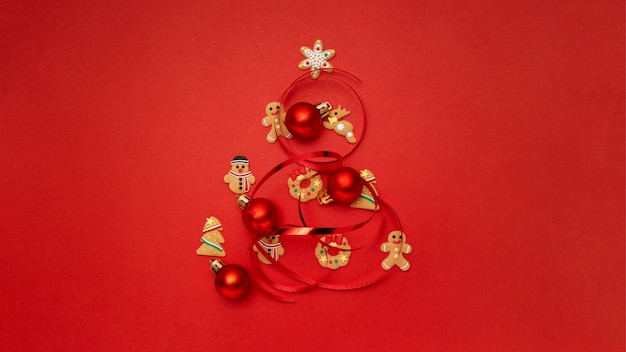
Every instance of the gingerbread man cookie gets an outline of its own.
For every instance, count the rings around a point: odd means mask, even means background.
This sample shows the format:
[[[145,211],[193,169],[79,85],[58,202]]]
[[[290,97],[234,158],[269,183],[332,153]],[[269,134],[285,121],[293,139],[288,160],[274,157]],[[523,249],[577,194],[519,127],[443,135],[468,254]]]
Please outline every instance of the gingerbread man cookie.
[[[224,182],[229,184],[229,187],[232,192],[236,194],[244,194],[250,190],[250,185],[255,184],[255,178],[252,174],[249,167],[249,162],[247,158],[243,156],[235,156],[230,163],[231,164],[231,168],[228,173],[224,177]]]
[[[266,105],[265,112],[266,116],[262,119],[262,123],[264,127],[270,127],[270,130],[266,136],[266,140],[270,143],[275,143],[275,142],[279,136],[283,136],[288,139],[291,139],[293,136],[288,130],[285,125],[285,119],[286,115],[282,106],[279,102],[271,102]]]
[[[219,220],[216,217],[212,216],[206,219],[203,230],[203,235],[201,238],[202,245],[197,249],[196,253],[199,255],[215,257],[224,257],[226,253],[221,245],[225,242],[223,237],[220,232],[222,230],[222,226]]]
[[[284,255],[284,249],[280,241],[279,235],[272,235],[263,237],[254,245],[253,250],[258,253],[258,257],[260,261],[266,264],[273,264],[265,255],[258,251],[262,250],[266,252],[274,261],[278,261],[280,256]]]
[[[346,237],[341,234],[329,234],[331,235],[326,235],[321,238],[316,247],[315,251],[318,262],[321,266],[334,270],[347,265],[351,254],[351,248]]]
[[[349,122],[342,119],[351,112],[347,110],[339,105],[337,109],[330,110],[326,118],[323,122],[323,126],[327,129],[331,129],[341,136],[345,136],[347,141],[352,144],[356,143],[356,139],[353,130],[353,125]]]
[[[407,259],[404,258],[403,254],[409,254],[412,252],[412,248],[406,241],[406,236],[402,231],[396,230],[389,233],[388,238],[388,242],[382,244],[380,248],[382,252],[390,254],[382,261],[381,265],[384,270],[390,270],[394,265],[398,266],[401,270],[406,271],[410,269],[410,264]]]

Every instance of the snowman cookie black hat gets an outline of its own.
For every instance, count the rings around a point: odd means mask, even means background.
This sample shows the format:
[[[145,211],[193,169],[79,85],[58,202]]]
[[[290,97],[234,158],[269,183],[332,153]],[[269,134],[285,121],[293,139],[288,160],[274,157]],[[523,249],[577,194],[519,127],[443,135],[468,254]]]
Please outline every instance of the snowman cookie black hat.
[[[238,164],[242,164],[249,165],[249,160],[244,156],[236,156],[231,160],[230,164],[233,165]]]
[[[224,177],[224,182],[229,184],[229,187],[232,192],[236,194],[242,194],[248,192],[250,189],[250,185],[255,184],[255,178],[249,168],[249,160],[243,156],[235,156],[230,163],[230,169]]]

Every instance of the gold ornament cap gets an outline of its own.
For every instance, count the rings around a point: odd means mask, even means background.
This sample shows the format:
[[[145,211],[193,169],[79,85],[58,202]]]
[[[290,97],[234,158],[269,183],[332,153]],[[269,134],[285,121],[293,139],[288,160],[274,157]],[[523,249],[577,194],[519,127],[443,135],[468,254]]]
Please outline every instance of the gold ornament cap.
[[[216,259],[211,261],[211,270],[216,274],[223,268],[225,264],[220,260],[218,259]]]
[[[243,194],[239,196],[237,200],[238,206],[243,210],[250,202],[250,198],[247,194]]]

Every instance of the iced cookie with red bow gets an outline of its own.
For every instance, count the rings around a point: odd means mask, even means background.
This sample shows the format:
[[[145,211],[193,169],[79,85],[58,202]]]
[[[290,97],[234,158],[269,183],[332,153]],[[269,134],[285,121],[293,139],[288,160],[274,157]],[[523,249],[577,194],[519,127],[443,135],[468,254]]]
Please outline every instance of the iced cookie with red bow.
[[[268,256],[274,260],[272,261],[278,261],[280,256],[284,255],[284,248],[283,248],[278,235],[272,235],[263,237],[257,241],[253,248],[254,251],[258,253],[258,257],[260,261],[266,264],[272,264],[272,262],[262,253],[260,251],[266,252]]]
[[[387,242],[382,244],[380,248],[382,252],[390,254],[383,261],[381,265],[384,270],[390,270],[394,265],[398,266],[401,270],[406,271],[410,269],[410,264],[407,259],[404,258],[403,254],[409,254],[412,252],[412,248],[406,241],[406,236],[403,232],[396,230],[389,233]]]
[[[224,177],[224,182],[228,184],[231,191],[236,194],[243,194],[250,191],[250,186],[255,183],[255,178],[250,171],[249,160],[244,156],[236,156],[230,161],[231,168]]]
[[[302,202],[306,202],[312,199],[316,199],[319,193],[323,188],[323,182],[321,176],[315,171],[303,166],[302,167],[292,171],[287,182],[289,190],[289,194],[294,198]]]
[[[341,234],[330,234],[322,237],[318,243],[315,250],[318,263],[322,266],[333,270],[347,265],[351,254],[351,248],[346,237]]]

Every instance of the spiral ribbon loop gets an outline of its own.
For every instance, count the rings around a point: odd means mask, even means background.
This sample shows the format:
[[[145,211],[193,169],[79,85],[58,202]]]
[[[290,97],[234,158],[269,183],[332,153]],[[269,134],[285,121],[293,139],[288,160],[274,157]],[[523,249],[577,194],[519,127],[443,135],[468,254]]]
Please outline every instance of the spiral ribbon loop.
[[[258,250],[259,258],[262,257],[282,274],[300,283],[299,285],[288,285],[277,282],[266,273],[255,254],[254,248],[263,236],[292,236],[296,238],[310,239],[312,243],[327,245],[322,239],[328,235],[338,235],[352,232],[366,228],[376,217],[381,217],[373,236],[367,241],[355,247],[340,249],[344,251],[356,251],[370,247],[384,238],[385,228],[388,220],[380,214],[385,212],[390,213],[395,224],[402,230],[401,222],[394,210],[378,196],[378,192],[366,181],[361,185],[370,191],[373,202],[377,207],[363,220],[347,226],[319,227],[308,225],[302,210],[302,200],[298,199],[298,212],[300,224],[278,224],[272,223],[268,231],[260,232],[252,230],[256,228],[249,217],[244,215],[243,220],[246,228],[251,229],[252,239],[249,248],[250,257],[255,274],[252,278],[260,278],[257,283],[262,290],[273,298],[285,302],[293,302],[293,297],[275,291],[290,293],[302,292],[317,287],[335,290],[347,290],[365,287],[373,284],[383,279],[389,273],[386,271],[368,276],[347,284],[338,284],[328,281],[331,270],[326,270],[323,274],[315,276],[304,274],[279,261],[277,255],[272,255],[266,250]],[[288,159],[280,163],[264,175],[250,194],[248,201],[245,205],[240,205],[245,212],[247,206],[251,205],[256,194],[265,182],[289,165],[295,164],[311,169],[321,176],[342,168],[343,160],[357,149],[365,133],[366,125],[365,111],[361,97],[353,87],[346,79],[361,83],[357,77],[347,71],[335,68],[335,72],[342,74],[338,77],[334,75],[332,79],[339,83],[339,87],[348,89],[348,97],[352,96],[358,104],[361,111],[363,121],[361,138],[353,145],[349,151],[343,154],[337,152],[325,150],[300,153],[295,150],[294,145],[282,136],[278,139],[279,143],[288,156]],[[278,103],[282,106],[291,99],[296,88],[310,76],[308,72],[296,78],[280,96]],[[304,84],[320,84],[308,81]]]
[[[257,252],[282,274],[301,283],[299,286],[281,284],[270,278],[261,267],[260,262],[255,256],[253,249],[261,238],[268,235],[291,236],[314,239],[317,243],[325,243],[321,240],[324,235],[349,233],[365,227],[381,212],[376,209],[364,220],[352,225],[332,227],[319,227],[309,226],[304,218],[300,201],[298,201],[298,208],[301,224],[277,224],[271,227],[269,232],[263,233],[252,233],[253,237],[249,250],[254,270],[264,285],[259,285],[265,293],[278,300],[288,302],[293,302],[293,298],[272,292],[268,288],[283,292],[293,293],[305,291],[317,287],[335,290],[347,290],[365,287],[380,281],[387,275],[386,271],[349,284],[336,284],[327,282],[328,271],[320,277],[314,278],[294,270],[263,250]],[[266,181],[287,166],[295,163],[304,164],[322,174],[329,173],[341,167],[343,157],[335,152],[325,151],[317,151],[294,156],[272,168],[261,180],[251,194],[252,200],[256,193]],[[373,237],[363,245],[358,247],[341,249],[345,251],[355,251],[367,248],[383,238],[386,220],[383,216]],[[379,197],[371,185],[363,182],[363,186],[369,189],[376,204],[393,215],[394,220],[401,229],[400,221],[393,209]],[[311,160],[318,158],[331,158],[330,162],[319,163]],[[251,230],[250,218],[244,217],[244,224]]]

